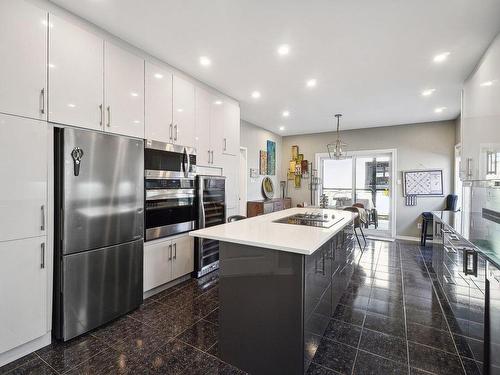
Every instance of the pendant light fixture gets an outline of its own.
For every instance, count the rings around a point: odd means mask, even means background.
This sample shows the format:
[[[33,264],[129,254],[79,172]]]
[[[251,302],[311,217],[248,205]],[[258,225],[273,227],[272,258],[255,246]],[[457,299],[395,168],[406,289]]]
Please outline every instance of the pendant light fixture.
[[[347,144],[342,141],[340,137],[340,119],[342,116],[342,114],[334,114],[337,119],[337,125],[336,132],[337,138],[334,144],[328,144],[327,147],[329,153],[329,157],[332,159],[338,160],[345,159],[346,157],[344,148]]]

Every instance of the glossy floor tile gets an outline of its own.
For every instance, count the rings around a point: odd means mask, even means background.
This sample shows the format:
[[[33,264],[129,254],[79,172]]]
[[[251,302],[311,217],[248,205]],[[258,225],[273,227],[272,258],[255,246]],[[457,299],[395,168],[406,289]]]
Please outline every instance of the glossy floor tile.
[[[481,335],[482,325],[472,320],[463,319],[460,300],[451,301],[452,305],[446,304],[444,292],[436,282],[432,262],[432,248],[421,248],[414,243],[402,242],[387,243],[369,240],[357,264],[346,290],[336,297],[339,302],[330,317],[316,312],[306,334],[307,345],[317,346],[317,351],[307,360],[310,364],[306,375],[371,374],[427,375],[432,374],[477,375],[482,365],[478,360],[482,355],[480,344],[475,338]],[[137,310],[88,334],[65,343],[54,343],[38,351],[0,368],[0,374],[242,374],[244,372],[220,360],[218,349],[218,275],[214,273],[201,280],[189,280],[151,297]]]

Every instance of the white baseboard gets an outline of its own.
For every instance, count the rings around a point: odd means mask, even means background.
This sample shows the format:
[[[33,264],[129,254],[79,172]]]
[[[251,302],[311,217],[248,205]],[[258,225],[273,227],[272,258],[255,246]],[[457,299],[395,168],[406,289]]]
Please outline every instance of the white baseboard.
[[[0,367],[20,358],[46,346],[51,343],[51,331],[42,336],[38,338],[19,346],[9,350],[9,351],[0,354]]]
[[[148,298],[165,290],[171,288],[171,287],[187,280],[191,278],[191,274],[186,275],[174,280],[167,283],[154,288],[147,291],[143,292],[143,299],[144,299]]]

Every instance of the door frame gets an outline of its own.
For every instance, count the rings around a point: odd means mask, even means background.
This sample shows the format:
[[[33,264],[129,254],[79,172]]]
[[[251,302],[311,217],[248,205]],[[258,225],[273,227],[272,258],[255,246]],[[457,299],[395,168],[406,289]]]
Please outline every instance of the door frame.
[[[238,192],[239,210],[239,214],[245,216],[247,215],[247,207],[248,183],[248,176],[247,172],[248,168],[248,151],[247,147],[240,146],[239,151],[239,181]],[[244,164],[244,168],[241,168],[242,164]],[[242,158],[244,159],[244,163],[242,163]]]
[[[397,148],[392,148],[390,149],[377,149],[365,150],[349,151],[347,156],[349,157],[364,156],[374,154],[391,154],[391,188],[390,195],[391,199],[390,208],[390,218],[391,222],[390,235],[391,238],[396,238],[397,203],[396,205],[397,191],[397,182],[398,178],[397,171]],[[320,178],[322,178],[323,174],[321,160],[325,158],[330,158],[329,153],[315,153],[315,162],[317,166]],[[322,192],[322,184],[320,184],[320,188],[316,192],[316,201],[319,202],[319,198]],[[353,180],[353,190],[355,190],[355,173],[354,172],[352,178]],[[355,163],[353,163],[353,173],[355,167]]]

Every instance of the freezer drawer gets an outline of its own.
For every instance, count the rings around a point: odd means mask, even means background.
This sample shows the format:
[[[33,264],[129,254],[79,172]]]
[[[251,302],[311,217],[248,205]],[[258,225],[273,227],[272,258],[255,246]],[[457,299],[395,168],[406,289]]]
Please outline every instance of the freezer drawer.
[[[122,315],[134,309],[142,303],[143,295],[143,239],[136,241],[105,248],[69,255],[63,257],[63,279],[62,300],[63,314],[62,339],[65,341],[97,327]]]

